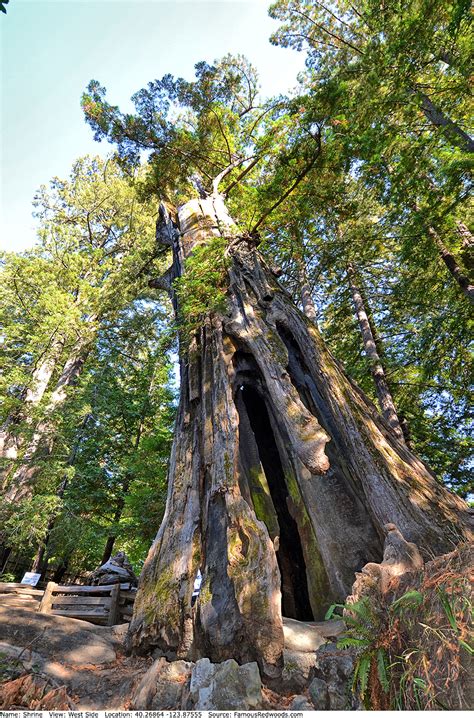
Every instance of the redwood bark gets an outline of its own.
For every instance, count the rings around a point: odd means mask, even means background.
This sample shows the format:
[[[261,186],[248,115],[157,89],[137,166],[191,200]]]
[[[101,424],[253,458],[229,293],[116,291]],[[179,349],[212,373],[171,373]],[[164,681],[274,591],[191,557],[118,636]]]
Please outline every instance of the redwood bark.
[[[378,352],[375,339],[365,305],[361,290],[358,285],[358,276],[353,263],[349,262],[347,266],[347,274],[353,302],[361,333],[365,352],[369,362],[372,375],[374,380],[377,397],[382,414],[395,435],[399,440],[405,443],[405,439],[402,428],[388,384],[382,361]]]
[[[415,542],[427,554],[444,552],[469,532],[466,504],[439,484],[425,466],[399,441],[364,394],[350,381],[326,347],[315,325],[297,309],[266,265],[250,237],[242,236],[225,209],[222,196],[216,194],[184,204],[174,220],[162,206],[157,236],[173,246],[173,268],[167,279],[179,276],[193,247],[220,233],[228,239],[228,309],[226,314],[207,316],[188,349],[181,348],[181,394],[170,464],[168,498],[164,518],[145,562],[128,637],[129,649],[144,653],[158,647],[170,657],[208,658],[218,662],[232,657],[241,662],[257,660],[265,676],[278,676],[283,661],[282,594],[285,612],[295,617],[322,618],[328,605],[349,595],[355,573],[367,562],[381,560],[385,523],[395,523],[409,541]],[[194,609],[191,605],[194,579],[199,567],[203,576],[201,592]]]

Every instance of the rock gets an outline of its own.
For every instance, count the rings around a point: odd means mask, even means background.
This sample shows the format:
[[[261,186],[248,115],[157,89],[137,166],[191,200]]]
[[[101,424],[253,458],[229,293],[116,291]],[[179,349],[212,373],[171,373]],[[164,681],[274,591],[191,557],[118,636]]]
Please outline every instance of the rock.
[[[259,707],[262,702],[261,681],[257,663],[249,663],[239,666],[235,660],[231,659],[219,664],[212,664],[208,658],[198,660],[192,671],[188,696],[185,708],[199,710],[249,710]]]
[[[133,571],[132,566],[124,552],[119,552],[111,557],[106,563],[102,565],[89,575],[92,585],[106,585],[120,583],[130,582],[133,586],[137,586],[138,580]]]
[[[0,639],[12,645],[29,647],[48,660],[70,665],[87,664],[92,663],[97,665],[113,662],[116,658],[113,641],[108,637],[94,632],[94,626],[86,622],[66,617],[35,613],[25,609],[14,609],[0,606]]]
[[[345,710],[353,708],[353,698],[351,690],[352,678],[354,670],[354,657],[352,652],[348,649],[338,649],[335,643],[329,643],[319,649],[317,656],[317,666],[311,671],[312,685],[315,677],[327,685],[328,698],[329,702],[328,710]],[[313,692],[318,696],[323,689],[322,684],[315,684]]]
[[[314,710],[313,706],[304,695],[296,695],[293,699],[289,706],[289,710],[298,711],[312,711]]]
[[[0,642],[0,658],[4,656],[20,662],[25,669],[30,670],[34,665],[36,669],[42,670],[45,663],[44,659],[40,654],[22,646],[14,646],[5,642]]]
[[[311,682],[309,686],[309,693],[312,704],[316,710],[328,710],[329,706],[329,696],[327,683],[322,679],[315,677]]]
[[[321,632],[319,624],[301,622],[290,618],[285,617],[283,620],[284,644],[286,649],[293,651],[304,652],[315,652],[322,645],[326,642],[324,637]]]
[[[332,619],[327,621],[319,622],[314,622],[308,625],[314,626],[321,635],[325,638],[333,638],[338,636],[342,634],[346,630],[346,626],[345,622],[341,619]]]
[[[308,685],[310,678],[311,671],[316,665],[317,660],[316,653],[302,652],[284,649],[283,655],[284,659],[284,665],[281,678],[271,686],[276,690],[282,691],[287,694],[303,691]]]
[[[131,699],[130,710],[181,710],[183,689],[194,665],[193,663],[180,660],[169,663],[162,657],[155,661],[143,677],[135,690]]]

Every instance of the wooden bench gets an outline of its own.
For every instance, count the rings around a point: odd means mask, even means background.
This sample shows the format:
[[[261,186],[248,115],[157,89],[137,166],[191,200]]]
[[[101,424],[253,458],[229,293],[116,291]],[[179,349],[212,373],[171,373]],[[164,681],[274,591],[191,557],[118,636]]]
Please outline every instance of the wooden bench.
[[[97,586],[62,586],[50,581],[46,588],[39,608],[39,612],[85,620],[94,623],[111,626],[118,622],[119,614],[119,602],[120,584]]]

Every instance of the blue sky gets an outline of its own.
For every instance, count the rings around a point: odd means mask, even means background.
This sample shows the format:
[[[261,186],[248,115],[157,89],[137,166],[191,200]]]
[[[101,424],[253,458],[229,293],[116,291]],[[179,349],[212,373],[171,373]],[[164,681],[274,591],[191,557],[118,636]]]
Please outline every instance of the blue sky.
[[[259,70],[263,94],[268,95],[286,91],[296,85],[296,75],[303,67],[303,56],[291,50],[271,46],[268,39],[276,24],[266,13],[271,0],[49,0],[10,0],[7,15],[0,14],[0,58],[1,88],[0,119],[1,156],[0,201],[0,241],[3,249],[20,250],[32,245],[35,239],[35,220],[32,216],[32,199],[36,189],[54,176],[66,177],[74,158],[89,153],[104,155],[112,149],[110,145],[94,143],[90,129],[84,122],[79,103],[81,94],[90,79],[98,79],[107,89],[108,100],[124,109],[130,108],[129,97],[148,82],[167,73],[192,78],[194,64],[200,60],[211,61],[229,52],[245,54]]]

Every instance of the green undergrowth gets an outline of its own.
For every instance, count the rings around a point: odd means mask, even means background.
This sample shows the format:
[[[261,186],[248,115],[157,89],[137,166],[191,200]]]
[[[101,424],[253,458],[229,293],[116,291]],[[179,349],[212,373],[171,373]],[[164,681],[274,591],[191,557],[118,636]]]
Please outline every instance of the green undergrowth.
[[[225,252],[227,245],[227,238],[219,236],[210,238],[206,243],[194,248],[192,253],[186,260],[184,274],[173,282],[178,299],[180,310],[179,328],[184,336],[189,339],[193,333],[198,330],[206,316],[225,311],[226,307],[227,269],[229,265],[229,260]]]
[[[459,710],[468,708],[465,686],[473,653],[473,638],[471,597],[472,550],[465,546],[460,549],[428,563],[420,574],[414,576],[409,585],[402,580],[398,588],[384,595],[374,592],[352,604],[334,604],[325,615],[328,619],[342,613],[347,629],[338,642],[338,648],[351,649],[356,655],[352,689],[368,710]]]

